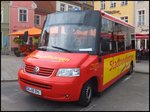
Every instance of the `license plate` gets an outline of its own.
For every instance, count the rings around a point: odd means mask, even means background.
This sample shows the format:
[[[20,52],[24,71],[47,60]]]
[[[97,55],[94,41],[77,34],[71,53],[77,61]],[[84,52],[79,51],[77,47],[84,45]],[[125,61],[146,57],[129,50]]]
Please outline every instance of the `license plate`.
[[[41,90],[38,90],[27,86],[26,85],[25,90],[29,92],[37,95],[41,95]]]

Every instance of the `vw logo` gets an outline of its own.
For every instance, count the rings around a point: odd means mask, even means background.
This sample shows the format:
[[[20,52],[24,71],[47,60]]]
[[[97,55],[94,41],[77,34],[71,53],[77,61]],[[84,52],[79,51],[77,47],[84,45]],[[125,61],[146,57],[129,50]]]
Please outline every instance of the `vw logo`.
[[[36,66],[34,69],[34,73],[37,74],[39,71],[39,67]]]

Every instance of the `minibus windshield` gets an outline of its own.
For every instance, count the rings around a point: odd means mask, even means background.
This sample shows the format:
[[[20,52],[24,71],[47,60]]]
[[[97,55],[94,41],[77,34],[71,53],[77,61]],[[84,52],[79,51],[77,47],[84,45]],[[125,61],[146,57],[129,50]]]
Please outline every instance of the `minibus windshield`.
[[[64,25],[56,25],[50,26],[45,28],[43,32],[44,33],[41,38],[39,49],[44,49],[48,51],[54,51],[71,52],[91,52],[95,51],[95,46],[96,32],[96,28],[92,26],[78,25],[66,24],[62,24]]]
[[[82,52],[92,54],[96,54],[97,50],[98,51],[96,46],[98,46],[99,45],[95,42],[99,42],[97,40],[99,34],[96,32],[99,32],[99,23],[100,19],[99,12],[87,10],[87,11],[77,11],[59,12],[50,14],[49,13],[45,22],[44,28],[43,28],[38,49],[41,50],[61,52]]]

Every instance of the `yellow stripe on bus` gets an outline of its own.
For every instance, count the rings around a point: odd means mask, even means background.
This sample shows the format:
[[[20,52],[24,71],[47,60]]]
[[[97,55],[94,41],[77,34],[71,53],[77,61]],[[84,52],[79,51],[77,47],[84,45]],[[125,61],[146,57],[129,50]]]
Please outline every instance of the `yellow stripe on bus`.
[[[103,85],[104,85],[115,78],[116,77],[118,76],[123,72],[128,69],[129,69],[131,61],[133,60],[134,63],[135,61],[135,51],[131,51],[133,52],[129,52],[124,54],[119,55],[104,59],[104,72],[103,81]]]

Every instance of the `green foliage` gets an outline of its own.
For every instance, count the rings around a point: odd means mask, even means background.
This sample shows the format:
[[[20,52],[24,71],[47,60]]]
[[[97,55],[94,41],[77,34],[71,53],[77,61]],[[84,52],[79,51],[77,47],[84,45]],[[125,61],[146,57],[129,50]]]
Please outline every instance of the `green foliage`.
[[[17,37],[15,37],[13,41],[15,44],[24,45],[25,43],[21,38]]]
[[[38,44],[39,38],[38,37],[34,37],[33,39],[33,43],[36,44]]]

